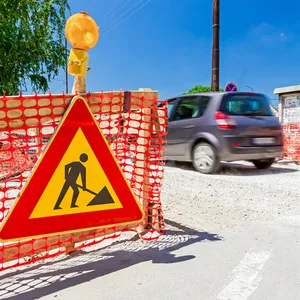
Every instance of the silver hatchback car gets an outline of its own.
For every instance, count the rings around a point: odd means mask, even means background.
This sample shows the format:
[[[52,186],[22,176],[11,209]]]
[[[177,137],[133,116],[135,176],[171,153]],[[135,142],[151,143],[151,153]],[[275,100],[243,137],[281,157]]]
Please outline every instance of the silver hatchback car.
[[[272,165],[276,157],[282,156],[283,146],[283,142],[280,123],[272,113],[266,96],[258,93],[230,92],[219,93],[217,92],[211,92],[207,93],[195,94],[181,96],[174,98],[168,100],[168,121],[166,153],[167,160],[182,161],[191,161],[198,172],[209,174],[218,172],[221,166],[221,161],[233,161],[244,160],[252,162],[259,169],[266,169]]]

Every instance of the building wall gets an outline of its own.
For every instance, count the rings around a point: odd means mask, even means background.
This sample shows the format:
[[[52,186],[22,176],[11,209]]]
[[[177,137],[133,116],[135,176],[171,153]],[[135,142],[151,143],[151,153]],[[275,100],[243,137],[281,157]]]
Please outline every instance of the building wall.
[[[299,137],[300,129],[300,92],[296,92],[282,94],[280,95],[279,114],[280,118],[279,119],[282,125],[283,132],[284,148],[284,158],[293,160],[298,161],[300,160],[300,141]]]

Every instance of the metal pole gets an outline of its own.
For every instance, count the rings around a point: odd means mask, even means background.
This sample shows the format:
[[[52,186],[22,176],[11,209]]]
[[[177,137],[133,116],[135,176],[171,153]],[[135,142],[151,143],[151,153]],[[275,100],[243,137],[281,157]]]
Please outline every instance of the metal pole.
[[[219,68],[220,60],[219,49],[219,45],[220,17],[220,0],[213,0],[213,36],[212,57],[212,71],[211,86],[211,90],[214,91],[219,91]]]
[[[65,37],[65,44],[66,58],[65,71],[66,87],[66,94],[70,93],[69,92],[68,87],[68,57],[67,44],[67,40]]]

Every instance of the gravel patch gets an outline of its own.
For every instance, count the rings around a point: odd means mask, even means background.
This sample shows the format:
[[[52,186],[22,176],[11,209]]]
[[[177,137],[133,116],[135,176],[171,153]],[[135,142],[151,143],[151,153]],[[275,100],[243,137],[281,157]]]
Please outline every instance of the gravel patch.
[[[300,182],[300,167],[295,164],[276,164],[267,170],[258,170],[249,163],[239,162],[240,163],[225,164],[220,174],[214,175],[203,175],[193,170],[190,164],[176,164],[176,167],[167,165],[165,171],[165,176],[162,194],[162,201],[165,214],[168,218],[187,223],[197,229],[212,227],[222,229],[236,226],[251,222],[266,222],[277,218],[282,215],[288,215],[293,211],[300,211],[300,191],[298,183]]]

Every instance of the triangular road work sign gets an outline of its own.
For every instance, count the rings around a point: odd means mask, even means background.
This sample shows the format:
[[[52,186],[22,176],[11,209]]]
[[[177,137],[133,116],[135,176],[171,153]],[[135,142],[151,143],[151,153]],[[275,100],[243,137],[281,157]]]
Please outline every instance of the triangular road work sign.
[[[81,97],[75,97],[71,103],[48,145],[38,161],[30,177],[27,181],[14,205],[5,219],[0,232],[0,239],[5,241],[87,230],[115,225],[137,222],[143,220],[143,213],[123,173],[85,100]]]

